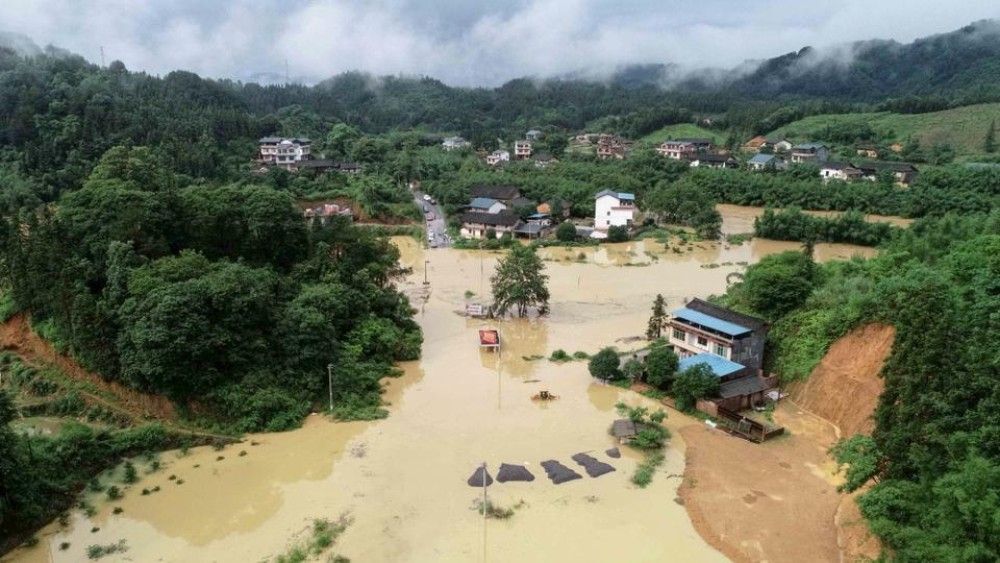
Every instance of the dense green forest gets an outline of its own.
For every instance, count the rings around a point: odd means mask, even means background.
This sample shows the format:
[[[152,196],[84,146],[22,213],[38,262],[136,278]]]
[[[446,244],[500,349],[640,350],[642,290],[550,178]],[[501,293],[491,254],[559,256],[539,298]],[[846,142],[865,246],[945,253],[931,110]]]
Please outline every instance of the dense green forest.
[[[860,498],[860,508],[873,530],[901,561],[995,561],[1000,555],[1000,438],[1000,385],[996,338],[1000,331],[1000,287],[1000,212],[923,220],[893,237],[875,259],[815,264],[807,253],[793,252],[770,256],[749,268],[743,280],[733,286],[723,300],[735,308],[764,317],[773,323],[768,349],[771,368],[787,379],[806,377],[835,339],[867,321],[893,324],[897,332],[891,354],[881,374],[886,384],[875,414],[876,426],[873,438],[854,437],[834,448],[839,460],[850,465],[845,490],[854,490],[870,482],[874,485]]]

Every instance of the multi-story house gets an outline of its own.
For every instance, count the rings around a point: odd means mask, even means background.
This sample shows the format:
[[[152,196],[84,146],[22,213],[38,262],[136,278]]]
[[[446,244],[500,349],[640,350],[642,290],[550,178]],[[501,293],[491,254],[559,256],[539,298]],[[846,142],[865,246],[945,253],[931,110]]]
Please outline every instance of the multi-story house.
[[[532,152],[532,142],[527,140],[518,140],[514,142],[514,155],[515,159],[520,160],[530,159]]]
[[[677,160],[688,159],[699,153],[711,151],[713,145],[711,139],[691,138],[681,138],[674,140],[669,140],[665,141],[656,149],[658,153],[668,158]]]
[[[829,154],[829,150],[824,144],[815,142],[809,142],[796,145],[791,148],[791,157],[790,159],[792,163],[808,163],[806,162],[818,163],[825,162],[828,158]]]
[[[293,138],[271,137],[264,137],[259,140],[259,161],[264,164],[276,166],[290,170],[294,168],[299,161],[311,159],[311,141],[307,138],[301,137]]]
[[[759,374],[763,364],[763,355],[768,326],[762,320],[711,304],[700,299],[693,299],[686,307],[672,311],[667,327],[668,341],[682,361],[687,358],[704,359],[724,381]]]
[[[635,202],[635,197],[632,193],[616,192],[606,189],[595,195],[595,213],[594,230],[590,237],[595,238],[606,238],[608,229],[613,226],[631,226],[634,220],[634,215],[636,211]]]
[[[631,146],[631,142],[615,135],[607,134],[601,134],[598,139],[596,150],[596,156],[601,159],[605,159],[614,158],[620,160],[624,159]]]

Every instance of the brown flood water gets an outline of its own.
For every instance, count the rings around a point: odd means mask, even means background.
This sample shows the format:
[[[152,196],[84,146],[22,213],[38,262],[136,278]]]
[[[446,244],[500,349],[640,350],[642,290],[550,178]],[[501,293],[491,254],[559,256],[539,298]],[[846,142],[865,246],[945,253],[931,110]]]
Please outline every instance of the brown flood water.
[[[754,229],[754,220],[765,212],[763,207],[743,206],[727,204],[718,204],[716,208],[722,216],[723,222],[721,230],[724,235],[746,233],[752,233]],[[909,227],[915,220],[901,217],[869,214],[864,216],[868,222],[885,222],[898,227]],[[842,212],[834,211],[814,211],[808,210],[803,213],[819,217],[834,217],[842,214]]]
[[[799,247],[794,243],[757,240],[736,247],[704,242],[678,254],[651,240],[592,248],[542,250],[550,277],[551,314],[543,319],[490,323],[460,317],[467,290],[484,296],[499,253],[420,248],[412,238],[397,238],[404,264],[414,268],[402,287],[410,294],[425,336],[422,360],[403,364],[404,376],[386,381],[390,418],[373,422],[333,423],[315,414],[297,431],[249,436],[246,442],[218,451],[207,448],[161,454],[162,470],[145,476],[114,503],[92,496],[98,514],[90,518],[74,509],[68,528],[54,523],[39,533],[40,545],[10,554],[10,561],[85,561],[87,546],[126,540],[129,550],[103,561],[263,561],[282,553],[304,536],[313,519],[351,515],[353,522],[331,551],[361,561],[726,561],[696,533],[683,506],[674,501],[684,464],[684,444],[677,429],[697,423],[672,411],[666,423],[675,434],[666,450],[667,457],[648,489],[638,489],[628,480],[641,456],[626,449],[617,461],[602,454],[614,443],[607,433],[617,401],[654,405],[640,395],[593,382],[583,361],[558,364],[523,357],[548,356],[554,349],[592,353],[620,338],[642,335],[653,296],[662,292],[673,307],[689,297],[723,292],[728,274],[770,253]],[[493,475],[501,462],[526,464],[536,478],[532,483],[493,484],[489,489],[490,500],[507,507],[523,502],[510,520],[485,522],[472,506],[482,492],[465,484],[474,469],[485,460]],[[556,486],[549,481],[538,463],[554,458],[584,474],[583,479]],[[591,480],[569,457],[585,451],[616,466],[616,472]],[[478,351],[476,329],[493,325],[501,330],[503,349],[499,355]],[[817,244],[819,259],[850,257],[857,247]],[[545,404],[530,401],[531,395],[545,388],[559,397]],[[139,491],[157,486],[162,490],[145,496]],[[422,287],[426,259],[429,292]]]

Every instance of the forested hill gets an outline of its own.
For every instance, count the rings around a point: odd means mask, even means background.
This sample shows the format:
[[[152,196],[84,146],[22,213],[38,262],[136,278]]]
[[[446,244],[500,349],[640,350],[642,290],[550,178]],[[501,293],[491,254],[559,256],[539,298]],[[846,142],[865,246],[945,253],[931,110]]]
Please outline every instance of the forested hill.
[[[1000,20],[982,20],[952,32],[922,38],[908,44],[875,39],[824,49],[810,47],[755,63],[749,62],[729,71],[715,70],[690,73],[673,64],[635,65],[623,69],[613,77],[613,84],[631,88],[648,85],[660,85],[674,92],[706,92],[733,100],[758,100],[818,98],[848,102],[878,103],[890,98],[899,99],[919,97],[924,105],[912,108],[921,111],[931,111],[953,105],[1000,99]]]
[[[943,98],[965,98],[971,101],[994,100],[1000,95],[1000,21],[984,20],[952,32],[919,39],[909,44],[877,40],[854,43],[835,53],[825,53],[808,48],[766,61],[753,72],[733,82],[727,89],[736,94],[759,99],[770,99],[777,96],[825,97],[853,101],[873,101],[910,96],[929,96]]]

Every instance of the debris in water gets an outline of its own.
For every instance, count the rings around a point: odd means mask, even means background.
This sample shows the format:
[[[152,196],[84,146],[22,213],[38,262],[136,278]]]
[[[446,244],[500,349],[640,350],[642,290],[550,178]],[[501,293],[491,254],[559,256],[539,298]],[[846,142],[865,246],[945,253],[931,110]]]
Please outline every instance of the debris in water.
[[[590,477],[595,478],[611,472],[615,471],[615,468],[609,464],[602,462],[591,456],[585,453],[579,453],[572,456],[572,459],[585,468],[586,472]]]
[[[557,485],[570,481],[578,479],[582,479],[582,475],[574,471],[568,467],[555,460],[542,461],[541,465],[545,470],[547,475],[553,483]]]
[[[367,451],[367,447],[366,443],[360,443],[353,446],[350,451],[351,455],[356,458],[362,458],[366,456]]]
[[[612,458],[616,459],[621,457],[621,453],[619,449],[620,448],[614,447],[605,451],[606,455],[607,455]]]
[[[544,401],[548,401],[557,399],[558,397],[547,390],[543,390],[531,397],[532,400]]]
[[[510,481],[532,481],[536,478],[528,469],[521,465],[502,463],[498,472],[497,481],[503,483]]]
[[[467,482],[470,486],[477,487],[484,487],[483,480],[485,474],[485,486],[489,486],[493,483],[493,479],[490,475],[489,472],[484,469],[484,467],[480,466],[474,472]]]

